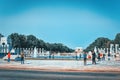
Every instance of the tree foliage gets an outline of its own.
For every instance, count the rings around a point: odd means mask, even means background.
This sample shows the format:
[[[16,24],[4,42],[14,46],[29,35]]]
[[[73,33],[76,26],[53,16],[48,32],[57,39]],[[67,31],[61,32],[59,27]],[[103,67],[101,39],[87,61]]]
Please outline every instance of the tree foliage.
[[[14,47],[21,47],[20,44],[19,34],[17,33],[13,33],[7,37],[11,38],[13,48]]]
[[[13,33],[7,37],[10,37],[12,41],[12,46],[17,48],[21,47],[19,48],[34,48],[35,47],[40,48],[44,48],[45,50],[57,52],[73,52],[73,50],[69,48],[68,47],[63,45],[64,44],[58,43],[49,43],[45,42],[42,40],[37,38],[33,35],[27,35],[27,36],[16,33]]]
[[[0,38],[0,40],[2,36],[3,37],[5,36],[0,33]]]
[[[86,51],[89,51],[94,49],[94,47],[101,48],[108,48],[110,44],[111,40],[107,38],[101,37],[99,38],[98,38],[91,44],[86,48]]]
[[[20,48],[18,47],[23,48],[33,48],[35,47],[40,48],[44,48],[45,50],[57,52],[73,52],[73,49],[71,49],[68,47],[60,43],[51,43],[45,42],[42,40],[37,38],[33,35],[29,35],[25,36],[27,35],[23,35],[16,33],[13,33],[7,37],[10,38],[12,42],[12,47],[16,48],[14,47]],[[109,47],[111,43],[114,44],[119,44],[119,48],[120,46],[120,33],[118,33],[115,37],[115,39],[113,40],[111,40],[107,38],[102,37],[98,38],[85,49],[85,51],[89,51],[94,49],[95,45],[97,48],[109,48]],[[0,38],[5,36],[1,34],[0,33]]]
[[[120,33],[118,33],[115,37],[115,39],[113,40],[111,40],[107,38],[102,37],[98,38],[85,49],[87,51],[93,50],[95,46],[98,48],[109,48],[110,46],[110,44],[119,44],[120,46]]]
[[[115,44],[120,44],[120,33],[118,33],[115,38],[114,41]]]

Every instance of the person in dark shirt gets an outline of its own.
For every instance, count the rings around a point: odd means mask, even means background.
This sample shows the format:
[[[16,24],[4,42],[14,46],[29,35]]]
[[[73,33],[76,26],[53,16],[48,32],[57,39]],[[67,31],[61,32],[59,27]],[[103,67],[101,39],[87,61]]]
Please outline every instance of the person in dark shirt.
[[[92,51],[92,64],[96,64],[96,55],[94,51]]]
[[[99,52],[98,55],[98,61],[101,61],[100,54]]]
[[[84,60],[84,65],[86,65],[87,59],[87,52],[84,52],[84,56],[83,54]]]
[[[108,61],[110,61],[110,56],[111,56],[109,51],[108,54]]]
[[[24,53],[22,51],[21,56],[21,64],[24,64]]]

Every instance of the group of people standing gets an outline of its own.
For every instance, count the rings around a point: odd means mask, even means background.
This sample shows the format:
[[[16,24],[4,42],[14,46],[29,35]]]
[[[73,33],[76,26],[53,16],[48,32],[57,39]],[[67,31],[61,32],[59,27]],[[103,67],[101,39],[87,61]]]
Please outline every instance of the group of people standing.
[[[21,58],[20,56],[21,62],[21,64],[24,64],[24,54],[25,53],[21,52]],[[8,61],[8,63],[10,63],[11,57],[11,53],[9,51],[7,55]]]
[[[88,52],[84,52],[83,57],[84,61],[84,65],[88,64],[87,63],[87,58],[93,59],[92,60],[92,64],[96,64],[96,58],[98,58],[98,61],[100,61],[100,52],[97,57],[96,55],[97,54],[93,51],[92,50],[92,55],[91,56],[86,53]],[[21,58],[20,56],[21,60],[21,64],[24,64],[24,56],[25,58],[24,53],[22,50],[21,54]],[[8,55],[8,63],[10,63],[11,53],[9,51],[7,57]],[[103,55],[103,59],[105,60],[105,57],[104,59],[105,55]]]
[[[105,56],[107,55],[100,53],[99,52],[96,56],[96,54],[93,50],[92,52],[91,50],[92,54],[91,56],[86,53],[88,52],[84,52],[83,56],[84,60],[84,65],[86,65],[87,58],[90,59],[92,59],[92,64],[96,64],[96,59],[98,59],[98,61],[102,61],[100,60],[105,61]],[[109,52],[108,54],[108,60],[110,60],[110,56],[111,56]]]
[[[89,58],[91,58],[91,57],[88,56],[87,53],[88,52],[84,52],[83,56],[84,60],[84,65],[88,64],[87,63],[87,55],[88,57]],[[92,64],[96,64],[96,55],[94,51],[92,51],[92,56]]]

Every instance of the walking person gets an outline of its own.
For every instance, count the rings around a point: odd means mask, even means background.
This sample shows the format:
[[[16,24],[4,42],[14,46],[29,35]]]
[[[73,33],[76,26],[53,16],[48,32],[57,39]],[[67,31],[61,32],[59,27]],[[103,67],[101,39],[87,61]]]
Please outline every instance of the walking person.
[[[79,58],[81,61],[81,54],[79,54]]]
[[[109,51],[108,54],[108,61],[110,61],[110,56],[111,56]]]
[[[79,53],[75,52],[76,56],[76,60],[78,60],[78,54]]]
[[[94,51],[92,51],[92,64],[96,64],[96,55]]]
[[[10,63],[10,61],[11,55],[9,51],[7,56],[8,58],[8,63]]]
[[[21,56],[21,64],[24,64],[24,53],[22,51]]]
[[[84,65],[88,64],[86,63],[87,61],[87,52],[84,52],[84,56],[83,54],[84,60]]]
[[[100,54],[99,52],[98,55],[98,61],[101,61]]]
[[[105,56],[107,55],[103,54],[102,60],[105,61]]]

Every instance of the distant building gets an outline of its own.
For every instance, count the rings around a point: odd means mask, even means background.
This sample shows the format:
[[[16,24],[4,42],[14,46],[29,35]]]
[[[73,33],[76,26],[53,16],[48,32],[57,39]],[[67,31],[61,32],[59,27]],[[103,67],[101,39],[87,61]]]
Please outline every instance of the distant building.
[[[1,37],[0,40],[0,53],[8,53],[9,49],[9,46],[7,37]]]
[[[4,45],[2,44],[7,45],[7,37],[1,37],[0,41],[0,45]]]
[[[81,47],[76,47],[75,50],[76,53],[81,53],[83,50],[83,48]]]

